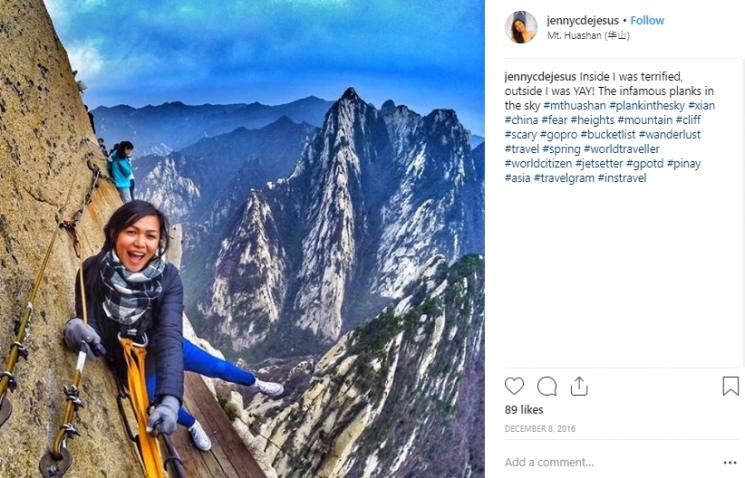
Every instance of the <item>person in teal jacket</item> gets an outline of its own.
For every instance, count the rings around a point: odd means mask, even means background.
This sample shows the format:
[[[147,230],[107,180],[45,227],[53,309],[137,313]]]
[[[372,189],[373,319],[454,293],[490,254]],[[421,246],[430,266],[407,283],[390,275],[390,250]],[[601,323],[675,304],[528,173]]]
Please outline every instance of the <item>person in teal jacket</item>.
[[[122,141],[116,145],[115,151],[108,157],[109,165],[109,169],[114,181],[116,188],[117,188],[124,203],[134,200],[134,176],[131,161],[131,155],[134,148],[133,144],[129,141]]]

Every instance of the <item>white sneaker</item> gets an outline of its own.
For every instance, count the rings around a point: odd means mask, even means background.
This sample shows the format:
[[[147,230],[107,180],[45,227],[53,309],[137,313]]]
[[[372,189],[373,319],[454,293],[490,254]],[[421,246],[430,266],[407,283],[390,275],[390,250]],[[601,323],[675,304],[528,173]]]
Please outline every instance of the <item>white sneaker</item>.
[[[209,451],[212,445],[211,441],[209,437],[198,421],[196,421],[188,430],[195,445],[199,450],[204,451]]]
[[[280,396],[284,392],[284,388],[281,384],[273,382],[268,382],[262,381],[257,378],[255,381],[254,386],[256,386],[260,392],[273,398]]]

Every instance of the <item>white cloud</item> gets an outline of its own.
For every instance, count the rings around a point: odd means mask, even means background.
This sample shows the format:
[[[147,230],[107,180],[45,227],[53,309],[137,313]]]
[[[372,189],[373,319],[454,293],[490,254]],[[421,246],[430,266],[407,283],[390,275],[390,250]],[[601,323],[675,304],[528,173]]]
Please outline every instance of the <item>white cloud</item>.
[[[88,80],[96,77],[103,68],[104,64],[104,60],[96,47],[90,44],[76,44],[67,49],[71,65],[73,70],[78,70],[77,79]]]

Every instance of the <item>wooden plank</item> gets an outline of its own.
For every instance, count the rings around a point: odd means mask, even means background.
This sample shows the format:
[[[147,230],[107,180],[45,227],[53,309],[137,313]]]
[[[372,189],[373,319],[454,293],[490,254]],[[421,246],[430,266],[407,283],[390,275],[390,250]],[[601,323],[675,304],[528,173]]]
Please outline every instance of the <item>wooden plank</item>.
[[[211,461],[208,456],[204,456],[205,461],[209,463],[216,474],[230,478],[240,478],[239,469],[234,467],[231,458],[231,453],[250,453],[245,448],[233,450],[232,444],[229,440],[230,436],[235,435],[232,425],[227,420],[224,412],[201,379],[194,374],[188,374],[185,378],[185,387],[189,388],[191,405],[189,409],[200,422],[212,440],[213,446],[209,453],[214,457]],[[222,418],[229,425],[230,429],[225,428]]]
[[[222,409],[199,375],[186,372],[185,377],[185,385],[184,402],[187,408],[200,422],[212,441],[212,448],[208,453],[195,449],[187,430],[180,426],[174,437],[174,443],[183,459],[186,476],[204,478],[267,478],[235,430]]]
[[[174,443],[183,461],[185,474],[189,477],[212,478],[216,478],[205,461],[204,458],[205,453],[201,452],[194,447],[188,433],[185,428],[180,427],[174,439]]]
[[[215,433],[205,419],[204,414],[200,412],[198,402],[192,397],[187,388],[184,399],[186,407],[200,422],[205,430],[210,436],[213,442],[213,449],[208,452],[203,452],[194,448],[187,430],[182,428],[182,438],[179,444],[179,452],[185,462],[189,463],[185,466],[188,476],[221,478],[224,476],[231,478],[235,477],[235,473],[226,473],[221,465],[220,460],[228,461],[224,454],[219,448],[220,444],[215,439]]]

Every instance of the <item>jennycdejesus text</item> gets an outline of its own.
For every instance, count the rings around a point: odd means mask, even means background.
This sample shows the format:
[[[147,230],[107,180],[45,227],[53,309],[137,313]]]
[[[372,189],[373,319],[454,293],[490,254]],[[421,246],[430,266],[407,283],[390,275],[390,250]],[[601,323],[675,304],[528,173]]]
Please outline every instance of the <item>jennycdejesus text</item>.
[[[602,17],[585,15],[581,17],[555,17],[547,16],[547,26],[552,26],[557,25],[573,27],[576,25],[593,27],[607,25],[619,25],[621,20],[617,17]]]

